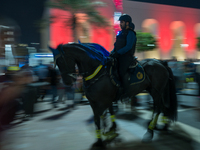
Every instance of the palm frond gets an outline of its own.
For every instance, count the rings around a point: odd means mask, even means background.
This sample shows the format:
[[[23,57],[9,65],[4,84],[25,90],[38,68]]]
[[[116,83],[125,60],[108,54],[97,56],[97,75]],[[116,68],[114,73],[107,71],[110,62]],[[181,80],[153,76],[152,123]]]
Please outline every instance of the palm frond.
[[[48,4],[46,5],[51,8],[55,8],[63,10],[71,11],[73,13],[71,14],[78,13],[84,13],[88,15],[89,21],[90,22],[98,26],[108,26],[108,23],[106,19],[102,16],[100,14],[95,8],[101,6],[99,7],[106,6],[106,3],[100,1],[88,0],[55,0],[51,2],[46,3]]]
[[[154,37],[151,33],[147,33],[139,31],[137,31],[137,39],[136,48],[138,52],[149,51],[153,50],[154,49],[157,47],[156,41]]]

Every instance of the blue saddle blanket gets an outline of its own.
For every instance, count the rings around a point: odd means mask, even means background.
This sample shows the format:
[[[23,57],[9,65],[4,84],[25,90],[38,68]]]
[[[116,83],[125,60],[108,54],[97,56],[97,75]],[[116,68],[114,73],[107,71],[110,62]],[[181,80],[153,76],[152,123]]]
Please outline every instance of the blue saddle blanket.
[[[107,61],[108,57],[110,53],[102,46],[98,44],[94,43],[81,43],[79,40],[79,44],[85,47],[87,49],[85,49],[88,55],[91,57],[100,61],[103,66]]]
[[[145,73],[143,68],[138,62],[135,68],[129,68],[130,76],[129,80],[130,78],[130,85],[132,85],[140,83],[144,81],[145,77]]]

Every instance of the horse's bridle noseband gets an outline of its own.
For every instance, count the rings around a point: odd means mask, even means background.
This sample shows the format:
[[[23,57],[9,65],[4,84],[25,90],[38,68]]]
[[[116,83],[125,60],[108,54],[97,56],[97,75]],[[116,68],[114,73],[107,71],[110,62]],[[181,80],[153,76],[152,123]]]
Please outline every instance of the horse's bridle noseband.
[[[59,57],[63,57],[62,58],[64,62],[65,66],[67,66],[67,61],[66,63],[65,56],[66,56],[63,50],[63,46],[62,48],[61,46],[62,49],[58,51],[61,53],[55,58],[54,63],[55,66],[54,67],[56,66],[56,62]],[[61,75],[67,74],[66,75],[71,77],[75,79],[77,78],[77,74],[75,73],[70,73],[67,71],[63,71],[65,72],[61,72]]]
[[[72,79],[76,79],[78,75],[82,75],[83,77],[89,73],[89,72],[82,73],[76,74],[78,73],[69,73],[68,71],[64,71],[60,74],[63,76],[68,76],[74,78]],[[58,49],[60,53],[56,58],[55,57],[54,63],[56,66],[56,62],[59,57],[62,57],[63,60],[65,65],[67,66],[67,63],[65,58],[67,57],[63,50],[63,47],[61,47],[61,50]],[[98,65],[100,66],[95,70],[95,72],[89,76],[87,76],[86,80],[89,80],[99,72],[102,67],[102,65]]]

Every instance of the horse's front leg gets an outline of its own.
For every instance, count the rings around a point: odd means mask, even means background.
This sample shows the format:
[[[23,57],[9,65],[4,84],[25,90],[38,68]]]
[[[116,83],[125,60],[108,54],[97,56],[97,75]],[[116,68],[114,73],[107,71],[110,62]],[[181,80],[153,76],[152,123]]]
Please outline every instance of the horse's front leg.
[[[97,141],[91,146],[95,148],[96,147],[105,147],[105,145],[103,143],[102,139],[102,135],[100,123],[100,117],[103,113],[105,111],[103,111],[104,109],[99,107],[99,105],[98,105],[90,100],[89,99],[90,103],[90,104],[93,110],[94,116],[94,121],[96,128],[96,132],[95,130],[96,134]]]
[[[107,132],[103,133],[103,135],[104,135],[106,139],[105,139],[104,143],[108,143],[112,142],[119,134],[115,131],[117,130],[117,126],[115,120],[116,119],[114,113],[113,108],[111,105],[109,108],[110,117],[112,125],[111,126]],[[103,116],[102,115],[102,119],[104,119],[104,122],[107,123],[105,121],[106,121],[103,117],[105,117],[106,116]]]
[[[105,147],[105,145],[103,143],[101,135],[102,137],[101,133],[100,122],[100,116],[97,114],[94,115],[94,120],[96,127],[96,135],[97,141],[91,146],[94,147]]]

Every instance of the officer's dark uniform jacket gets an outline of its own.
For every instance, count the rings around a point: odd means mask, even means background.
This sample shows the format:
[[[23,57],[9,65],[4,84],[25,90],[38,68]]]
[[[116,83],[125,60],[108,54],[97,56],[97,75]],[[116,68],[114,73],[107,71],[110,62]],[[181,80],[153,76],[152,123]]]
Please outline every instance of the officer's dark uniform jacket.
[[[136,40],[135,40],[133,45],[132,48],[125,53],[119,56],[118,60],[117,60],[118,62],[119,68],[119,72],[121,79],[124,76],[127,71],[128,67],[133,61],[133,56],[135,52]],[[129,32],[134,32],[135,36],[136,36],[136,35],[135,31],[129,28],[130,29],[125,29],[120,32],[118,36],[117,34],[115,45],[114,50],[114,52],[120,51],[119,50],[126,46],[127,42],[127,36]],[[135,39],[131,39],[129,40],[133,40]]]

